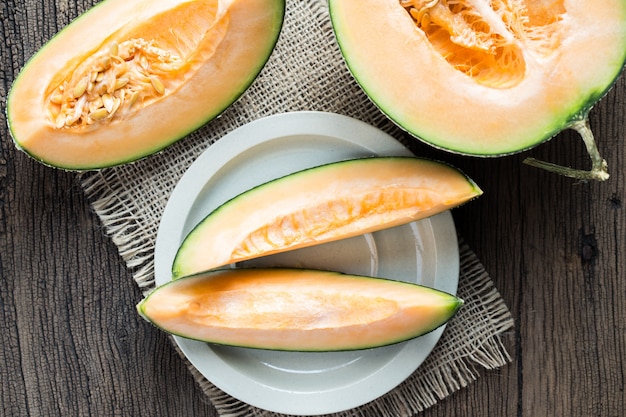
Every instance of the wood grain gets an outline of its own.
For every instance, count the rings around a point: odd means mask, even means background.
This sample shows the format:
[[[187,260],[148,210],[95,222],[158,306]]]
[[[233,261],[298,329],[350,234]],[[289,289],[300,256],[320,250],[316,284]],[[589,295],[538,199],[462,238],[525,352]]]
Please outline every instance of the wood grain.
[[[2,348],[0,352],[0,416],[213,416],[217,415],[162,332],[155,330],[136,315],[133,307],[141,296],[119,256],[84,197],[74,174],[44,167],[14,149],[4,117],[8,87],[26,60],[58,30],[93,4],[96,0],[6,0],[0,4],[0,58],[1,136],[0,161],[0,304]],[[548,143],[522,155],[487,160],[447,155],[416,143],[412,147],[416,153],[449,161],[467,172],[486,191],[482,198],[453,212],[460,231],[482,261],[515,316],[516,327],[504,340],[513,357],[512,363],[496,371],[482,371],[479,379],[425,412],[422,416],[519,416],[615,417],[623,415],[625,405],[626,345],[626,283],[625,152],[623,128],[626,124],[626,84],[623,77],[592,112],[590,118],[601,152],[608,162],[612,177],[605,183],[580,184],[521,164],[525,156],[582,166],[589,164],[582,142],[573,133],[564,132]]]

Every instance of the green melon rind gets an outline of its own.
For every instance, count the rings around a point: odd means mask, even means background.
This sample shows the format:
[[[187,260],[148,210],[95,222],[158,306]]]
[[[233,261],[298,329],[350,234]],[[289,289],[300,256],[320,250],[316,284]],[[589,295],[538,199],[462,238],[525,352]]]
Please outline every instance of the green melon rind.
[[[186,259],[184,255],[186,248],[195,244],[195,237],[200,238],[204,227],[210,219],[215,217],[218,213],[229,210],[231,205],[235,203],[243,195],[250,195],[264,192],[275,183],[293,180],[297,180],[300,176],[310,174],[338,164],[355,164],[375,160],[405,160],[409,159],[424,163],[441,165],[455,171],[466,180],[474,192],[476,198],[484,193],[477,184],[469,177],[464,173],[456,168],[444,162],[436,161],[423,158],[395,156],[393,157],[384,157],[362,158],[329,163],[309,168],[279,177],[270,181],[261,184],[239,194],[217,207],[206,216],[196,225],[192,229],[187,235],[181,244],[175,256],[172,267],[172,276],[175,280],[187,274],[183,270]]]
[[[166,283],[157,287],[136,305],[136,310],[142,318],[164,332],[187,339],[224,346],[232,346],[245,348],[283,351],[312,352],[349,351],[376,348],[402,343],[428,334],[446,324],[455,316],[465,303],[464,300],[452,294],[433,288],[418,284],[394,280],[382,277],[375,277],[345,274],[340,272],[326,271],[326,273],[341,276],[346,275],[360,279],[385,281],[406,287],[408,291],[418,288],[422,291],[429,291],[435,296],[446,298],[447,304],[446,308],[441,310],[441,314],[438,321],[433,322],[431,326],[423,328],[416,332],[401,336],[394,340],[379,344],[359,344],[343,349],[336,349],[308,348],[304,346],[297,349],[288,349],[257,345],[253,343],[237,345],[232,345],[201,339],[192,335],[175,332],[150,318],[145,310],[151,296],[158,291],[171,289],[177,285],[186,284],[187,280],[210,278],[212,274],[218,273],[222,270],[213,270],[183,277]],[[297,271],[304,271],[301,269],[293,269]]]
[[[422,134],[422,127],[413,125],[408,121],[394,114],[393,105],[383,103],[372,94],[367,85],[361,82],[358,71],[353,66],[346,51],[340,45],[341,53],[346,57],[345,62],[348,69],[359,86],[364,91],[368,98],[378,109],[382,113],[399,128],[416,139],[429,145],[436,149],[459,155],[492,158],[506,156],[524,152],[550,140],[564,130],[568,129],[573,124],[587,118],[589,113],[596,104],[611,90],[626,68],[626,53],[623,58],[621,67],[616,71],[614,77],[606,84],[604,88],[590,93],[573,104],[560,114],[555,116],[551,125],[540,135],[530,135],[523,141],[513,148],[489,149],[453,148],[445,144],[448,140],[431,134]]]
[[[49,163],[42,157],[22,147],[11,126],[11,103],[14,99],[12,94],[15,89],[11,88],[7,96],[6,115],[8,128],[16,148],[42,164],[49,167],[69,171],[81,171],[108,168],[134,162],[155,154],[183,139],[206,124],[218,117],[239,99],[257,78],[269,59],[277,43],[283,25],[286,7],[286,0],[275,0],[276,6],[274,10],[275,14],[274,21],[276,25],[273,30],[274,38],[269,44],[265,58],[258,62],[257,68],[250,72],[250,77],[244,82],[239,90],[233,91],[230,99],[221,106],[217,107],[215,112],[207,114],[204,120],[193,126],[187,126],[177,135],[170,138],[158,146],[146,149],[141,154],[129,155],[126,159],[96,166],[86,165],[68,165],[62,166]],[[68,25],[57,33],[32,56],[24,66],[13,83],[14,87],[20,82],[30,63],[37,59],[43,53],[47,45],[62,41]],[[102,1],[90,8],[73,20],[70,24],[80,21],[97,12],[106,1]],[[79,135],[76,140],[80,140]]]

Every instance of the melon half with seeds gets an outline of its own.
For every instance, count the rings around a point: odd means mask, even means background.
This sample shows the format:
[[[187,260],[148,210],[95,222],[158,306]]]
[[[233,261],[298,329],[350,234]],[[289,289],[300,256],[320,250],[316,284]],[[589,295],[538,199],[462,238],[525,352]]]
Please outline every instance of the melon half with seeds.
[[[526,150],[547,140],[566,128],[573,128],[582,135],[592,160],[590,171],[571,169],[533,160],[529,162],[576,178],[605,180],[608,176],[606,164],[600,155],[587,121],[588,112],[613,84],[622,71],[626,57],[626,0],[329,0],[329,10],[337,40],[349,69],[368,96],[388,117],[411,134],[435,147],[462,154],[480,156],[501,156]]]
[[[41,49],[25,66],[13,85],[7,99],[7,120],[16,146],[45,164],[70,170],[96,169],[136,160],[161,150],[220,114],[242,94],[260,72],[273,50],[282,26],[285,8],[285,0],[104,0],[66,27]]]

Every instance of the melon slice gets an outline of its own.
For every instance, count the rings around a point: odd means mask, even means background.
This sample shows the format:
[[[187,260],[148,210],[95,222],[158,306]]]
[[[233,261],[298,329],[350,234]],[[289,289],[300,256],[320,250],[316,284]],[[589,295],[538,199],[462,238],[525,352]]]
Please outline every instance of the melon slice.
[[[8,96],[7,107],[8,124],[16,146],[45,164],[70,170],[96,169],[136,160],[161,150],[217,116],[238,98],[253,81],[271,54],[282,25],[285,6],[284,0],[105,0],[87,12],[60,32],[28,62],[15,81]]]
[[[174,279],[249,259],[337,240],[408,223],[450,209],[479,196],[482,192],[477,185],[457,169],[441,163],[414,157],[376,157],[337,162],[301,171],[269,182],[240,194],[208,214],[184,239],[174,259],[172,270]]]
[[[536,1],[502,0],[329,0],[330,15],[340,49],[353,76],[371,99],[389,118],[412,135],[438,148],[461,154],[480,156],[501,156],[526,150],[547,140],[566,128],[576,129],[582,135],[592,160],[590,171],[559,167],[533,160],[528,162],[575,178],[604,180],[609,177],[606,164],[600,155],[587,121],[588,112],[610,87],[622,71],[626,57],[626,2],[622,0],[546,0]]]
[[[139,313],[150,322],[167,332],[187,338],[219,344],[278,350],[303,351],[329,351],[363,349],[396,343],[420,336],[437,328],[445,323],[456,313],[463,303],[459,298],[434,289],[414,284],[377,278],[349,275],[333,272],[298,269],[231,269],[204,273],[170,282],[157,288],[137,306]]]

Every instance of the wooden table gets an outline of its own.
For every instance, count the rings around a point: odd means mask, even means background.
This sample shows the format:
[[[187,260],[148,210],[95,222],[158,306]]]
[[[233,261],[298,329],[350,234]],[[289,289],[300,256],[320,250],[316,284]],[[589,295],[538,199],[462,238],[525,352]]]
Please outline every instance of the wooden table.
[[[0,416],[213,416],[217,415],[164,335],[138,317],[133,308],[142,295],[82,193],[76,175],[45,167],[16,151],[8,134],[4,113],[8,88],[27,58],[51,36],[96,1],[61,1],[7,0],[0,4],[1,55],[0,94],[2,98],[0,172],[0,304],[2,348],[0,352]],[[591,114],[591,123],[613,176],[606,182],[582,184],[523,165],[521,161],[527,156],[586,167],[589,163],[581,140],[567,131],[549,143],[523,155],[487,160],[450,156],[416,143],[415,151],[443,159],[463,169],[484,188],[484,197],[455,211],[456,225],[489,271],[516,319],[516,327],[504,340],[514,360],[499,370],[481,372],[480,379],[424,412],[422,416],[569,416],[621,416],[626,406],[626,268],[626,218],[624,206],[626,179],[626,151],[623,128],[626,124],[626,83],[623,77]]]

